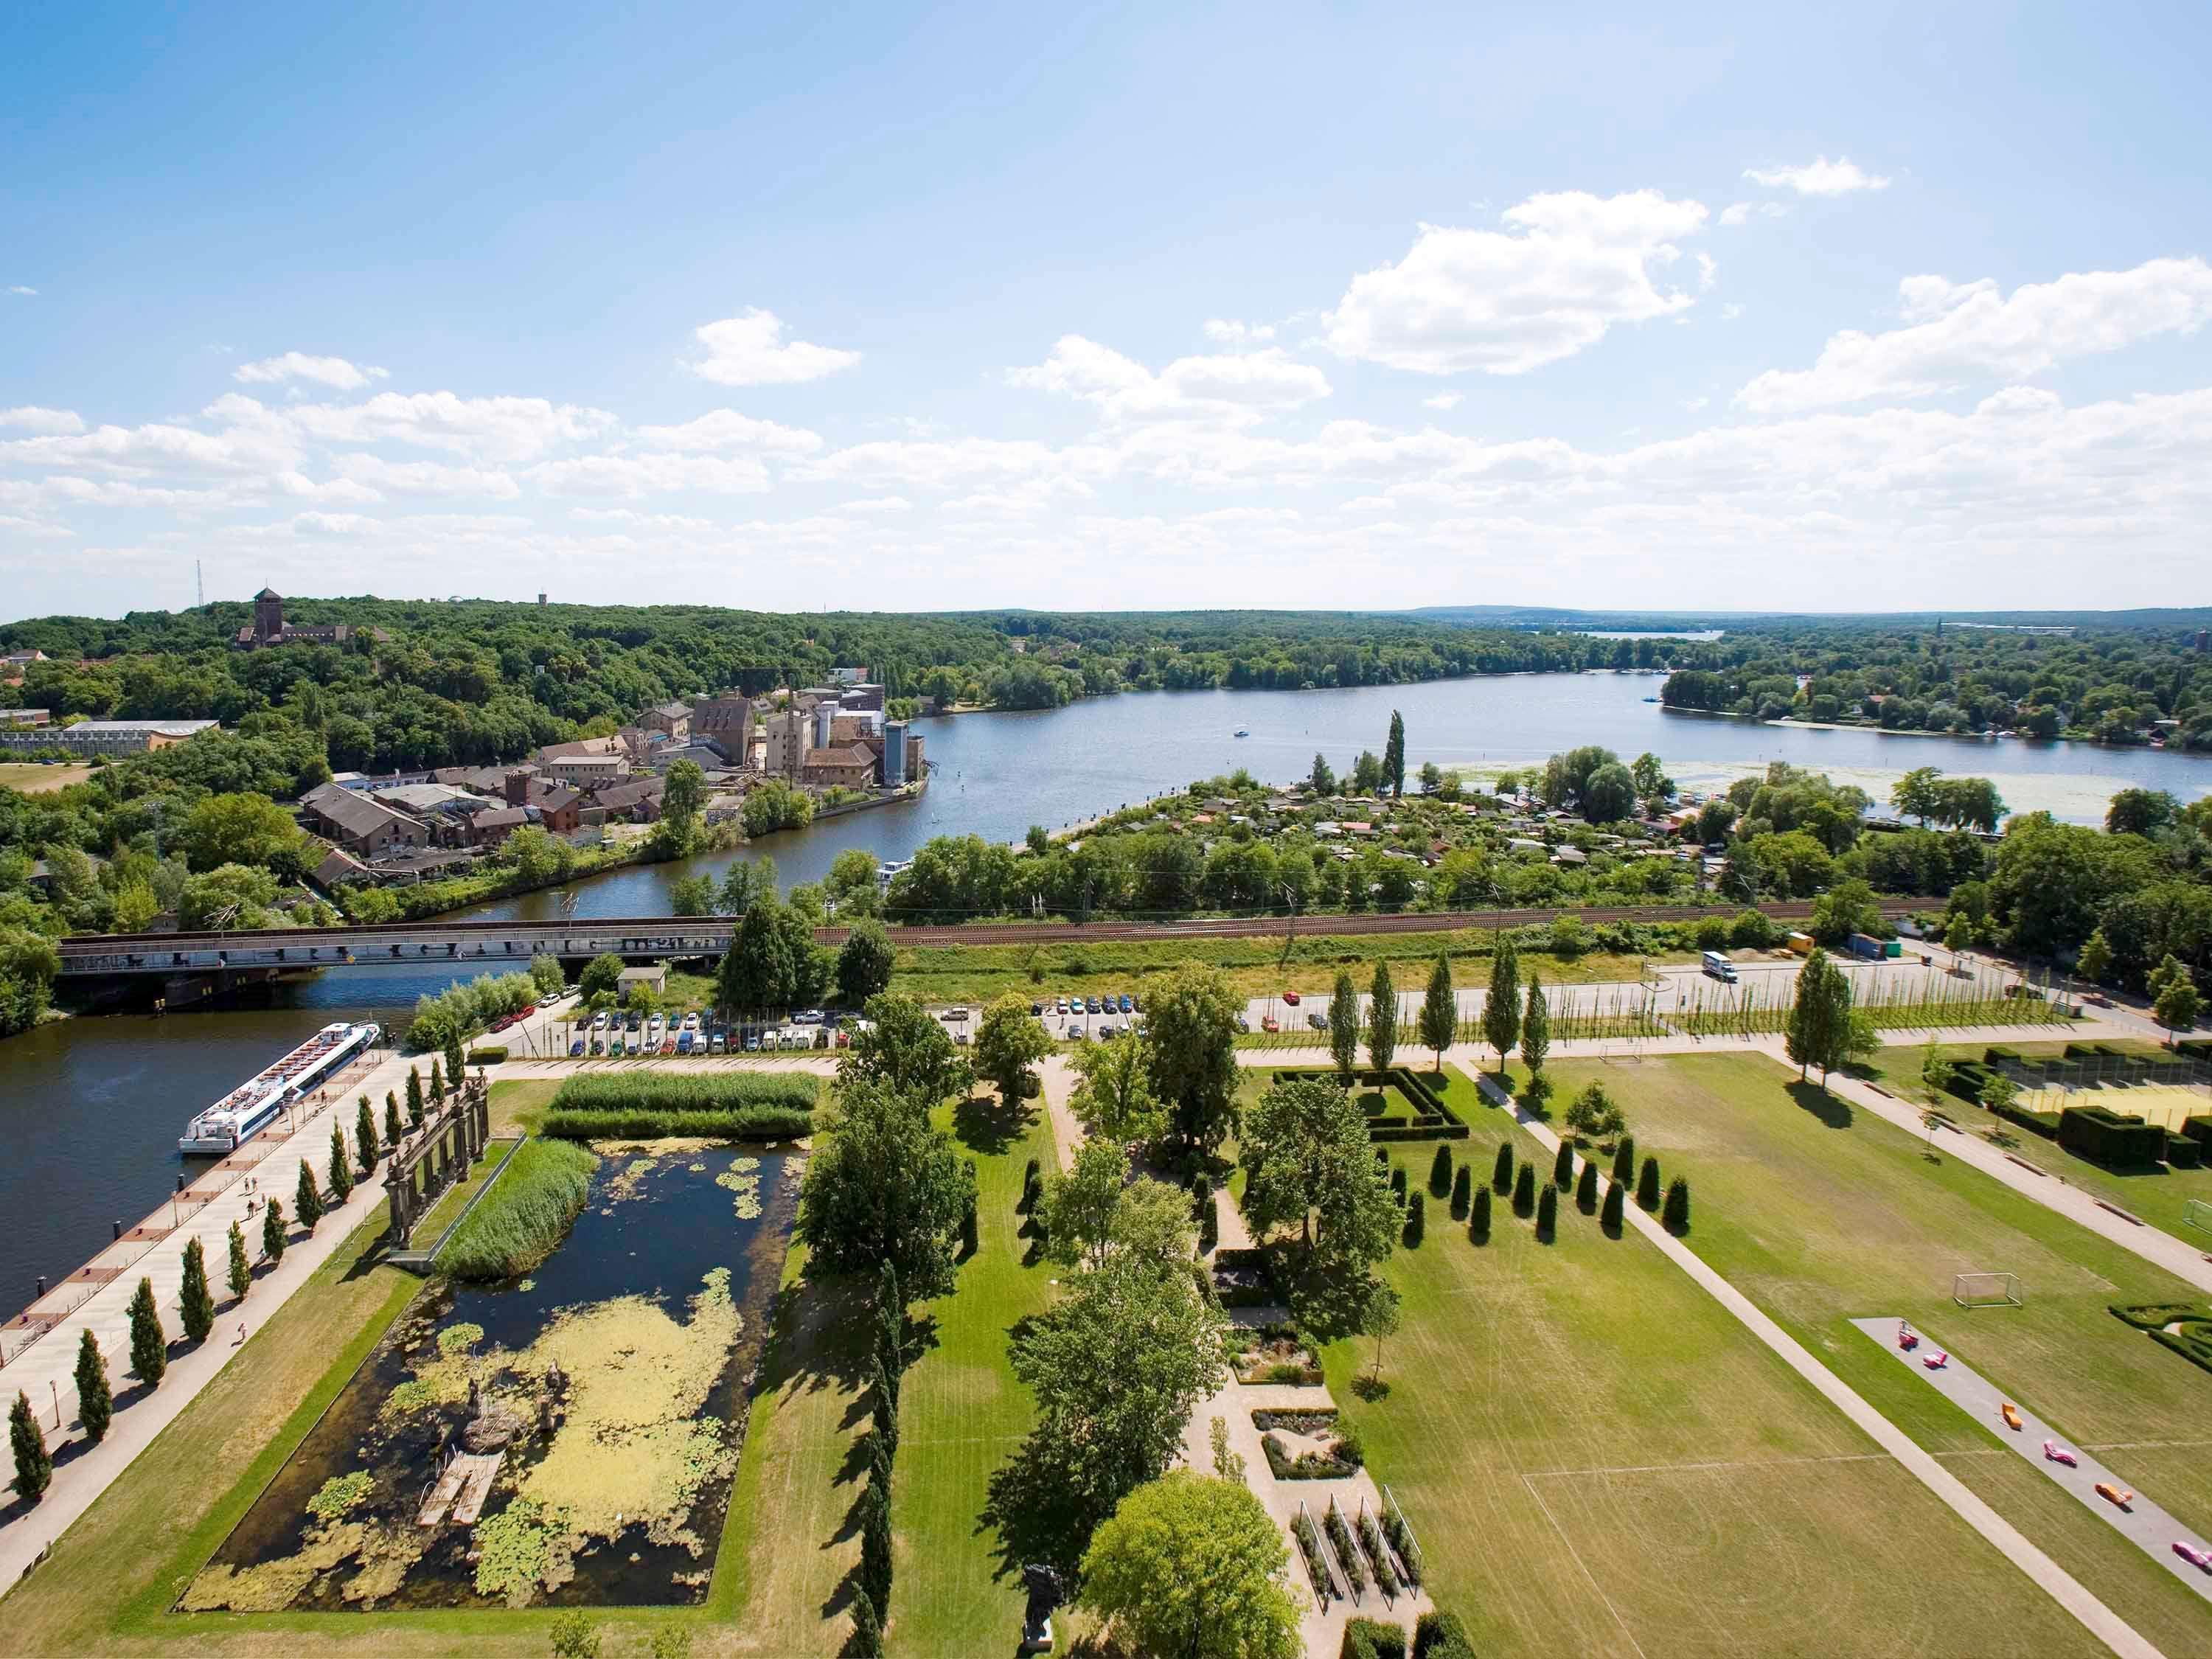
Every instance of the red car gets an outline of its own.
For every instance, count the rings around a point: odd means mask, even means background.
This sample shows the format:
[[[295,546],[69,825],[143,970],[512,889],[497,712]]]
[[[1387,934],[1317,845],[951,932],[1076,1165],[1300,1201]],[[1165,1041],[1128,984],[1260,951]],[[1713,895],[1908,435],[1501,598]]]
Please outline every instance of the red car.
[[[1294,991],[1285,991],[1282,1000],[1286,1005],[1293,1006],[1298,1006],[1300,1001],[1299,994]]]
[[[1280,1030],[1278,1021],[1273,1015],[1263,1017],[1261,1024],[1262,1030],[1268,1032],[1275,1032]]]

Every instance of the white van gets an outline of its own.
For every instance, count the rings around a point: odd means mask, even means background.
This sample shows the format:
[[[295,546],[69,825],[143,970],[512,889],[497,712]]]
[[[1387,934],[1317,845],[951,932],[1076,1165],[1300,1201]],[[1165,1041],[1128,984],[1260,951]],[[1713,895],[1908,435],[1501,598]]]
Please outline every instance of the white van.
[[[1736,983],[1738,977],[1736,968],[1722,951],[1706,951],[1701,956],[1702,971],[1706,975],[1729,983]]]

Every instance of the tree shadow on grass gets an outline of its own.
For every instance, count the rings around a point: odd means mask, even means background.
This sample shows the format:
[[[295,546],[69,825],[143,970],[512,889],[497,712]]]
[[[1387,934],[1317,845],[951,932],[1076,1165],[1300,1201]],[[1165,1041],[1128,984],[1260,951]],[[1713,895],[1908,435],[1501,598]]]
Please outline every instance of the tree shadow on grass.
[[[1037,1109],[1027,1100],[1010,1106],[992,1095],[971,1095],[954,1108],[953,1134],[967,1150],[980,1155],[1001,1156],[1009,1151],[1034,1123]]]
[[[1796,1103],[1832,1130],[1851,1127],[1856,1115],[1850,1104],[1840,1097],[1808,1081],[1792,1082],[1787,1085],[1788,1093]]]
[[[1042,1425],[1032,1431],[1009,1460],[990,1477],[986,1503],[977,1517],[977,1533],[995,1533],[994,1577],[1018,1579],[1024,1565],[1039,1562],[1053,1565],[1072,1582],[1096,1527],[1111,1513],[1112,1503],[1102,1504],[1086,1494],[1084,1474],[1050,1430]]]

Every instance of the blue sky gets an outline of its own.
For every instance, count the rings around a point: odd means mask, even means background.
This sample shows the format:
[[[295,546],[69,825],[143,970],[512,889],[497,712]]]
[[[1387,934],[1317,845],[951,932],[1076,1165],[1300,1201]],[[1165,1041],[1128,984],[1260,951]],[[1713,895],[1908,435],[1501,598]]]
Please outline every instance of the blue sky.
[[[1831,608],[2202,603],[2212,410],[2204,12],[2190,8],[1705,9],[1689,23],[1621,6],[1531,23],[1527,8],[830,9],[230,6],[15,8],[0,29],[0,546],[9,616],[173,605],[258,589],[901,609],[1482,603]]]

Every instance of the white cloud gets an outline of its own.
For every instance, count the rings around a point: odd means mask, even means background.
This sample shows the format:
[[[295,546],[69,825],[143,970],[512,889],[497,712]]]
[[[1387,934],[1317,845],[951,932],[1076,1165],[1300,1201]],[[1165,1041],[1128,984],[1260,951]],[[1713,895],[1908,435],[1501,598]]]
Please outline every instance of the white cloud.
[[[2024,285],[2006,298],[1990,279],[1957,285],[1933,275],[1908,277],[1900,283],[1901,312],[1911,325],[1877,336],[1850,330],[1830,337],[1813,368],[1801,371],[1767,371],[1747,384],[1735,401],[1757,413],[1782,413],[1854,403],[1879,396],[1912,398],[1940,394],[1973,382],[2023,380],[2066,359],[2110,351],[2160,334],[2193,334],[2212,314],[2212,266],[2195,257],[2153,260],[2130,270],[2069,273],[2049,283]]]
[[[1744,178],[1767,187],[1790,190],[1802,196],[1832,197],[1863,190],[1878,191],[1887,188],[1890,179],[1869,174],[1847,158],[1840,157],[1832,162],[1823,155],[1807,164],[1746,169]]]
[[[448,391],[411,394],[384,392],[356,404],[307,404],[291,407],[275,417],[326,442],[364,446],[389,441],[450,451],[493,460],[526,460],[562,444],[587,441],[616,429],[617,418],[605,410],[521,397],[462,398]],[[220,398],[211,410],[248,404],[259,418],[268,414],[249,398]]]
[[[296,535],[349,538],[362,535],[381,527],[382,521],[365,515],[310,511],[297,514],[289,521],[292,531]]]
[[[40,291],[35,288],[26,285],[10,285],[6,291],[12,295],[25,297],[36,297]]]
[[[295,350],[273,357],[240,365],[234,371],[234,379],[245,384],[277,384],[295,380],[307,380],[338,390],[356,390],[389,376],[385,368],[371,366],[358,366],[341,357],[310,356]]]
[[[786,326],[772,312],[752,307],[737,316],[702,325],[694,333],[705,349],[705,357],[684,365],[702,378],[720,385],[740,386],[794,384],[818,380],[860,362],[861,353],[781,338]]]
[[[61,433],[0,442],[0,463],[64,468],[91,467],[128,473],[177,472],[231,474],[295,469],[298,458],[297,446],[281,432],[243,426],[214,434],[167,422],[129,428],[107,425],[76,433]]]
[[[85,431],[85,422],[76,412],[32,405],[0,410],[0,428],[9,428],[46,435],[78,434]]]
[[[1245,422],[1331,395],[1329,382],[1320,369],[1295,361],[1279,347],[1237,355],[1184,357],[1173,361],[1157,374],[1124,355],[1075,334],[1061,337],[1043,364],[1011,370],[1006,378],[1012,386],[1062,393],[1096,404],[1109,422],[1200,419]]]
[[[1698,285],[1701,291],[1710,289],[1717,278],[1717,264],[1709,254],[1700,251],[1694,255],[1699,271]]]
[[[1695,412],[1706,407],[1711,401],[1709,397],[1699,396],[1684,400],[1682,406],[1686,411]]]
[[[657,448],[674,451],[756,450],[772,453],[800,454],[814,453],[823,447],[823,439],[814,432],[749,417],[730,409],[715,410],[678,426],[647,426],[638,429],[639,436]]]
[[[911,510],[913,503],[904,497],[896,495],[857,499],[840,503],[836,510],[841,513],[877,514],[903,513]]]
[[[1657,287],[1653,272],[1680,257],[1675,243],[1703,228],[1708,210],[1695,201],[1674,201],[1649,190],[1601,198],[1578,191],[1538,195],[1505,212],[1506,231],[1424,226],[1403,259],[1355,277],[1327,320],[1327,343],[1340,355],[1419,373],[1443,375],[1475,369],[1498,374],[1521,374],[1577,353],[1599,342],[1613,325],[1644,321],[1680,312],[1694,303],[1690,295]]]
[[[1744,314],[1745,306],[1736,302],[1726,302],[1721,307],[1720,315],[1723,320],[1727,321],[1734,320]]]
[[[1781,218],[1788,216],[1790,210],[1787,204],[1771,201],[1753,202],[1741,201],[1731,204],[1722,210],[1717,222],[1723,228],[1736,228],[1746,224],[1753,217]]]
[[[1241,320],[1214,319],[1204,322],[1203,331],[1207,338],[1217,343],[1231,346],[1264,345],[1274,340],[1277,330],[1271,325],[1249,325]]]
[[[1434,410],[1447,412],[1455,408],[1463,401],[1464,394],[1454,392],[1437,394],[1421,400],[1423,407]]]
[[[514,478],[503,471],[424,460],[396,462],[372,453],[355,453],[336,456],[333,465],[343,477],[364,487],[400,494],[514,500],[521,494]]]
[[[34,520],[12,514],[0,514],[0,531],[13,536],[41,539],[66,539],[73,538],[76,532],[66,526],[52,521]]]
[[[596,454],[544,462],[529,469],[525,477],[550,495],[643,497],[659,492],[696,490],[723,494],[765,493],[772,483],[765,466],[757,458],[665,453],[631,455]]]

